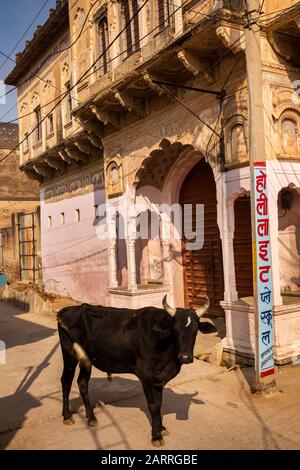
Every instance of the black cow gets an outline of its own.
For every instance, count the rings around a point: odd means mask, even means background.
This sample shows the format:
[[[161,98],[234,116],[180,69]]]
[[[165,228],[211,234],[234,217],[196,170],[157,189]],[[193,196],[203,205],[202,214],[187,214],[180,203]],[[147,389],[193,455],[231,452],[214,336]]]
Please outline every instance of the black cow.
[[[205,332],[211,325],[199,320],[209,308],[209,301],[207,297],[200,310],[179,308],[173,309],[168,305],[165,297],[163,301],[163,309],[152,307],[147,307],[136,310],[98,306],[93,306],[86,304],[80,306],[63,308],[58,314],[58,328],[64,364],[63,374],[61,378],[63,395],[63,416],[65,425],[74,423],[69,406],[69,394],[76,367],[79,362],[80,368],[78,384],[82,399],[85,406],[87,421],[90,426],[97,426],[98,422],[95,416],[89,399],[88,388],[92,365],[102,371],[112,374],[131,373],[137,376],[143,387],[152,421],[152,443],[156,446],[163,445],[163,435],[168,433],[162,423],[161,411],[163,387],[180,372],[181,365],[193,362],[193,351],[198,329]]]

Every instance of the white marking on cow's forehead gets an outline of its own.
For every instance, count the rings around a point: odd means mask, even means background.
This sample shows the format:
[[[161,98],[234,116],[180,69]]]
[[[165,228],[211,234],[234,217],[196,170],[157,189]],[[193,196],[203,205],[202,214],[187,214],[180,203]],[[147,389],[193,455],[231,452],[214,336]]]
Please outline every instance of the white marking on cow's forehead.
[[[189,315],[188,318],[187,323],[185,327],[189,327],[189,326],[191,323],[191,318]]]

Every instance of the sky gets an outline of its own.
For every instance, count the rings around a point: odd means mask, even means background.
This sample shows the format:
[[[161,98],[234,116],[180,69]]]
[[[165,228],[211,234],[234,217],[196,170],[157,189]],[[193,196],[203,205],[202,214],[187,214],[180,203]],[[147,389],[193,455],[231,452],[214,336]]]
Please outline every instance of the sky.
[[[31,40],[37,25],[43,24],[49,16],[49,9],[55,7],[56,0],[1,0],[0,30],[0,118],[0,122],[6,122],[17,119],[17,97],[16,90],[11,92],[4,98],[1,96],[14,88],[6,86],[4,91],[2,85],[5,78],[14,67],[15,54],[23,50],[26,40]],[[45,3],[47,3],[29,30],[16,49],[11,55],[11,60],[7,60],[6,64],[2,66],[3,62],[7,59],[1,53],[9,55]]]

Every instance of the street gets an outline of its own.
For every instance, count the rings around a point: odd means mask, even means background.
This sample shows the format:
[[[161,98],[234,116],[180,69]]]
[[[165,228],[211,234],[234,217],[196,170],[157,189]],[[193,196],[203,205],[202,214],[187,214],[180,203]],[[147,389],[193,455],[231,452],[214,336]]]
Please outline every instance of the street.
[[[92,403],[97,404],[96,412],[99,422],[98,428],[89,428],[86,422],[76,380],[74,380],[71,395],[71,406],[76,423],[70,427],[62,424],[60,379],[62,363],[55,318],[48,316],[21,312],[11,305],[0,302],[0,324],[1,338],[7,345],[7,365],[1,365],[0,402],[0,449],[122,449],[153,449],[150,440],[150,428],[146,403],[140,384],[135,377],[130,375],[114,376],[110,384],[104,374],[94,369],[90,383]],[[288,366],[277,370],[278,394],[268,399],[250,394],[248,380],[251,369],[231,371],[196,359],[193,364],[183,367],[181,373],[165,389],[163,407],[164,423],[171,434],[165,438],[166,446],[160,449],[300,449],[299,397],[300,389],[300,366]]]

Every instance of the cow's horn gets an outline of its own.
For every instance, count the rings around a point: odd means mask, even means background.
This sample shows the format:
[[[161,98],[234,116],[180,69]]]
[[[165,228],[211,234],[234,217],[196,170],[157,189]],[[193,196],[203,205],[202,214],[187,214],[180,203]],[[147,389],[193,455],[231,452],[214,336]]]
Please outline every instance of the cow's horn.
[[[176,309],[175,309],[168,305],[167,300],[167,295],[165,295],[165,297],[163,299],[162,304],[164,309],[169,315],[174,316],[176,312]]]
[[[196,310],[196,314],[198,315],[199,319],[203,316],[205,315],[205,314],[208,310],[210,306],[210,301],[208,297],[206,296],[205,295],[205,300],[201,308]]]

